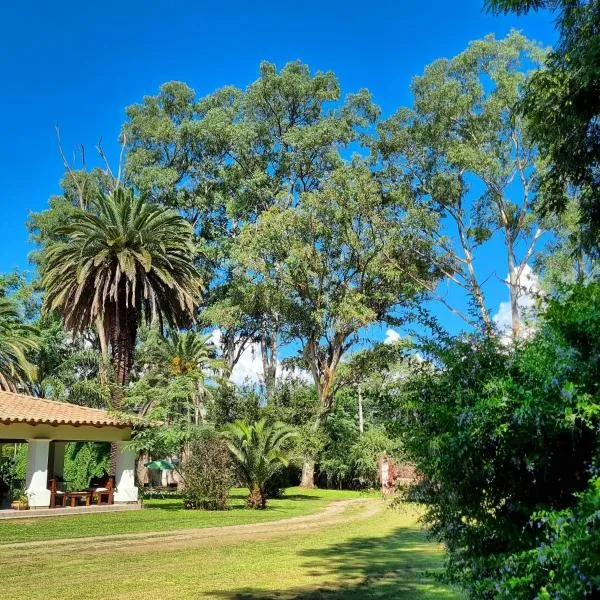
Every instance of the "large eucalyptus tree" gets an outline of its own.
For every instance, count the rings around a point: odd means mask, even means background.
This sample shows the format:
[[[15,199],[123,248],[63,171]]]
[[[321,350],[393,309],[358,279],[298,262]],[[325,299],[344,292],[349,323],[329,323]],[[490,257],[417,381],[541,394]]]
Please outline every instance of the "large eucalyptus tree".
[[[539,175],[544,166],[529,136],[523,119],[514,109],[522,94],[531,69],[541,64],[544,54],[538,46],[517,32],[511,32],[505,39],[497,40],[491,35],[473,42],[455,58],[434,61],[412,84],[413,107],[399,109],[396,114],[379,124],[377,150],[384,163],[387,176],[397,185],[410,188],[422,202],[440,213],[444,227],[436,234],[435,242],[441,252],[451,259],[451,268],[444,267],[448,282],[465,291],[475,309],[469,314],[439,290],[431,289],[437,299],[472,326],[488,331],[494,327],[484,283],[496,274],[489,268],[482,274],[483,261],[478,259],[482,246],[503,247],[509,292],[512,336],[518,336],[521,325],[520,297],[528,291],[523,277],[545,229],[534,209]]]
[[[193,89],[180,82],[165,82],[157,96],[146,96],[142,103],[127,108],[128,119],[122,131],[128,142],[127,173],[144,196],[155,202],[177,207],[185,213],[197,231],[197,242],[203,248],[212,281],[203,312],[205,323],[220,326],[224,355],[232,368],[246,347],[253,342],[260,343],[265,386],[270,389],[275,384],[282,319],[276,307],[280,299],[277,288],[251,280],[231,257],[231,249],[244,224],[256,222],[262,212],[272,207],[289,208],[297,203],[301,193],[318,189],[327,173],[341,164],[340,150],[358,139],[359,129],[378,113],[364,90],[342,101],[339,82],[332,72],[311,73],[307,65],[295,61],[279,69],[265,61],[260,67],[260,77],[243,90],[229,86],[198,100]]]
[[[301,363],[311,373],[320,402],[318,417],[314,425],[316,430],[334,406],[336,377],[341,359],[373,325],[385,322],[399,324],[406,315],[405,311],[421,300],[440,274],[434,259],[431,238],[438,225],[437,215],[425,207],[416,205],[411,194],[395,188],[386,189],[367,165],[358,160],[333,171],[318,190],[304,193],[296,207],[274,207],[262,213],[255,224],[248,224],[239,236],[236,257],[258,281],[277,288],[280,299],[278,310],[283,316],[283,333],[286,339],[299,341],[301,349]],[[306,460],[303,471],[303,485],[312,485],[314,462]]]

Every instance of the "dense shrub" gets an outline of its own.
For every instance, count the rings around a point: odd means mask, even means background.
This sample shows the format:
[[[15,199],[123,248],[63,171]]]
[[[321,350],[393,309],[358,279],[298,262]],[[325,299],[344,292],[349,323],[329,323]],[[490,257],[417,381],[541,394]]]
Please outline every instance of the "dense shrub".
[[[528,526],[539,533],[540,543],[535,549],[516,554],[510,557],[499,571],[496,585],[497,597],[526,600],[532,597],[532,590],[538,600],[583,598],[587,597],[594,598],[600,597],[600,479],[596,477],[591,481],[588,489],[583,493],[578,495],[579,499],[573,509],[549,512],[540,512],[529,522]]]
[[[450,579],[464,585],[472,598],[496,598],[503,591],[508,598],[543,597],[551,581],[572,582],[573,573],[583,573],[588,583],[600,574],[600,560],[593,565],[584,555],[593,548],[581,544],[594,517],[589,507],[598,492],[586,492],[598,454],[599,431],[600,319],[600,284],[573,288],[562,302],[552,301],[534,338],[510,349],[497,339],[481,337],[449,339],[425,348],[434,364],[423,362],[419,371],[404,384],[404,447],[424,477],[415,492],[427,506],[425,521],[434,537],[445,543],[448,551],[447,573]],[[551,597],[573,598],[566,587],[558,593],[554,587]],[[573,520],[566,525],[561,520],[568,515]]]
[[[183,494],[184,506],[191,509],[222,510],[227,508],[229,497],[229,492],[232,486],[232,475],[230,454],[225,441],[214,433],[207,432],[198,439],[191,442],[180,469],[185,483]]]

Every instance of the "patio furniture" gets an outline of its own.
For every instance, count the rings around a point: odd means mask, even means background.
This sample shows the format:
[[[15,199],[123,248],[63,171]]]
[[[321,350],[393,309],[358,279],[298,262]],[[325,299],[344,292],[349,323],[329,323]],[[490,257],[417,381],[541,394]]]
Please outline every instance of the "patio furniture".
[[[103,479],[96,482],[92,482],[92,486],[88,489],[92,496],[92,500],[95,499],[98,505],[105,504],[113,504],[114,487],[113,478],[108,476]]]
[[[66,498],[71,507],[76,507],[79,501],[85,501],[85,506],[91,506],[92,492],[88,491],[72,491],[70,492],[66,492]]]
[[[58,488],[58,483],[56,479],[51,479],[49,483],[50,497],[50,508],[53,508],[57,506],[64,507],[66,506],[67,494],[63,491]]]

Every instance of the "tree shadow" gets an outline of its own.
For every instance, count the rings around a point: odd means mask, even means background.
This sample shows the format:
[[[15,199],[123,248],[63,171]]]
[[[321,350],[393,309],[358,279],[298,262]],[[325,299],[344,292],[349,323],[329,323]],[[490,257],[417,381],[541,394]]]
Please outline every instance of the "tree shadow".
[[[276,499],[284,500],[301,501],[299,500],[306,501],[318,501],[322,499],[320,497],[314,496],[298,493],[291,494],[285,493],[280,497]]]
[[[426,541],[424,533],[417,528],[399,528],[386,537],[355,538],[346,542],[314,550],[306,550],[299,553],[301,565],[308,574],[319,578],[319,587],[309,587],[286,589],[275,591],[248,588],[225,591],[213,591],[211,597],[232,600],[355,600],[363,599],[384,600],[412,600],[455,599],[461,597],[456,591],[441,584],[435,576],[443,564],[438,550]]]

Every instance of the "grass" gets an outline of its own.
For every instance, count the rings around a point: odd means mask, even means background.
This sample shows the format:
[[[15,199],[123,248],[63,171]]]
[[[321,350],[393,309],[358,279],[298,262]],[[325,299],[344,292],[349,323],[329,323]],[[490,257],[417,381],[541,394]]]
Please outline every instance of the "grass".
[[[200,528],[229,525],[237,525],[269,521],[315,513],[334,500],[364,497],[364,493],[348,491],[326,490],[308,490],[297,488],[289,488],[283,498],[271,500],[266,511],[247,510],[244,506],[247,492],[242,489],[233,489],[231,497],[231,509],[227,511],[202,511],[184,510],[180,499],[176,498],[146,500],[144,510],[131,512],[101,513],[0,521],[0,546],[7,543],[107,535],[164,531],[192,528]]]
[[[149,544],[131,544],[109,549],[98,545],[57,552],[44,547],[28,549],[26,553],[11,549],[0,550],[1,597],[8,599],[26,597],[31,600],[50,598],[69,599],[106,596],[117,599],[146,600],[150,598],[175,599],[256,600],[282,599],[311,600],[449,600],[459,598],[457,593],[439,583],[424,572],[441,567],[442,549],[426,541],[417,524],[418,513],[413,509],[398,511],[382,510],[370,518],[350,520],[360,509],[355,505],[347,509],[347,522],[310,531],[298,530],[261,539],[236,537],[203,544],[181,541],[173,545],[166,541]],[[319,492],[301,500],[285,500],[290,504],[315,507],[313,502],[328,501]],[[159,509],[145,512],[159,514]]]

